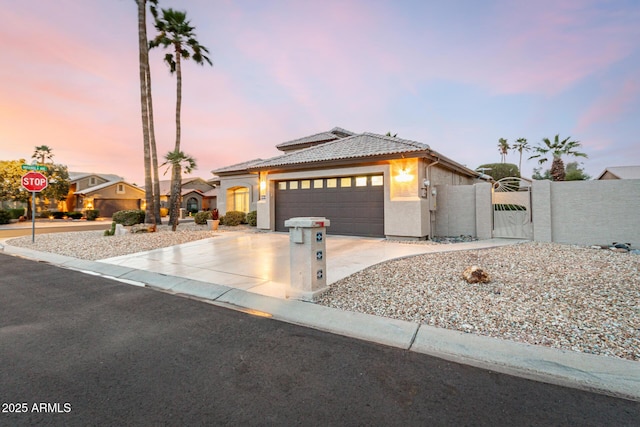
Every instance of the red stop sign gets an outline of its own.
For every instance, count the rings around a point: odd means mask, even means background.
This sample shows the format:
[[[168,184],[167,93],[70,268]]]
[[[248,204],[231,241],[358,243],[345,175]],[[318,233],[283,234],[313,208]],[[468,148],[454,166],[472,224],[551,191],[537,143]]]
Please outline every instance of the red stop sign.
[[[22,176],[21,181],[23,187],[27,190],[33,192],[40,192],[48,186],[48,181],[46,177],[42,174],[38,172],[30,172]]]

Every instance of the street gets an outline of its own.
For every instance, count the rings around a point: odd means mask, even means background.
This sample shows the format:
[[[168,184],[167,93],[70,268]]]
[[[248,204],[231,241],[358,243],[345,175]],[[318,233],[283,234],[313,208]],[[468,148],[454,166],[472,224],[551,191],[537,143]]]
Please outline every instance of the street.
[[[640,403],[526,380],[441,360],[425,355],[347,338],[171,295],[0,253],[0,425],[313,425],[581,425],[637,425],[640,415]]]

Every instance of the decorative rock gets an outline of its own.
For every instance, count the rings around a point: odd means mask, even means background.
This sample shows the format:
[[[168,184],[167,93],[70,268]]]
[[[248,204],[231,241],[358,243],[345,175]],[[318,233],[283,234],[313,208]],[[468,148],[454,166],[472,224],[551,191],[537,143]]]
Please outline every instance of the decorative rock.
[[[604,248],[600,245],[593,245],[589,247],[592,249],[602,249]]]
[[[156,232],[157,229],[155,224],[137,224],[133,226],[132,225],[130,232],[133,233],[151,233]]]
[[[634,249],[630,250],[630,253],[637,255],[640,255],[640,249]]]
[[[128,233],[127,231],[122,224],[116,224],[115,229],[115,233],[113,233],[117,236],[125,235]]]
[[[477,266],[470,266],[465,269],[462,274],[462,277],[466,282],[471,284],[476,283],[489,283],[491,280],[490,276],[484,270]]]

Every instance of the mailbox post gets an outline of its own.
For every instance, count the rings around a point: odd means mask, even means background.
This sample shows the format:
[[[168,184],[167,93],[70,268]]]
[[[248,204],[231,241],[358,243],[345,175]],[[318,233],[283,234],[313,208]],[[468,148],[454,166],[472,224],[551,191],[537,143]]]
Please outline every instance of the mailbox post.
[[[286,291],[286,297],[307,301],[312,301],[323,292],[328,289],[326,278],[326,227],[330,225],[330,221],[322,217],[298,217],[285,220],[285,226],[289,228],[290,246],[290,284]]]

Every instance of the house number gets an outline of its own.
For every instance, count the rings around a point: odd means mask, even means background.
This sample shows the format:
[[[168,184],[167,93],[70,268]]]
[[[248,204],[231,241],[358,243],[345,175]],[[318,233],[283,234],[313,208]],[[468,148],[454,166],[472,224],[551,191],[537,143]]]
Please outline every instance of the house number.
[[[318,242],[322,242],[323,238],[323,233],[321,232],[317,232],[316,235],[316,241]]]
[[[323,278],[323,270],[318,270],[316,275],[318,280]]]
[[[318,260],[322,260],[323,258],[323,252],[321,251],[317,251],[316,254],[316,259]]]

